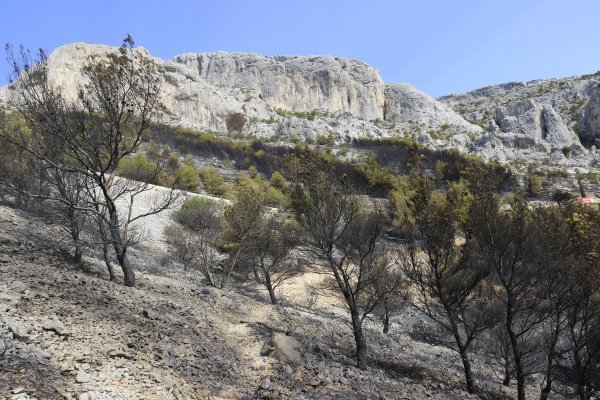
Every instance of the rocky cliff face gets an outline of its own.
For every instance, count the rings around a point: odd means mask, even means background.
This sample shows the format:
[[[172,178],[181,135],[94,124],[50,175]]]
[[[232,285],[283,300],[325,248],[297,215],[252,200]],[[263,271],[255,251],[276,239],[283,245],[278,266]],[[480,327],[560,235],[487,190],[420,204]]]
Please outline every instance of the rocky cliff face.
[[[482,88],[465,94],[444,96],[438,99],[462,115],[468,121],[486,128],[491,134],[483,135],[475,144],[484,155],[509,159],[522,158],[526,155],[527,159],[548,160],[565,164],[576,163],[583,165],[594,161],[595,147],[589,150],[582,145],[590,146],[600,134],[600,89],[597,89],[600,82],[600,73],[578,77],[505,84]],[[495,143],[493,148],[490,143]]]
[[[363,62],[336,57],[323,56],[313,57],[299,57],[293,56],[267,57],[252,53],[220,53],[186,54],[174,57],[173,61],[189,68],[194,72],[197,80],[204,80],[212,85],[234,89],[243,87],[266,102],[271,108],[300,112],[306,112],[316,109],[329,113],[348,112],[357,117],[368,120],[383,118],[384,98],[384,84],[378,72]]]
[[[507,161],[519,159],[546,161],[568,165],[587,166],[594,160],[595,148],[587,149],[600,134],[600,74],[572,78],[497,85],[476,90],[466,94],[445,96],[437,100],[407,84],[384,84],[377,70],[362,62],[338,57],[322,56],[307,57],[291,56],[267,57],[252,53],[217,53],[180,54],[171,60],[154,59],[161,68],[163,81],[161,99],[166,111],[162,118],[163,122],[224,134],[233,131],[288,140],[293,136],[304,137],[332,135],[339,143],[363,136],[378,137],[409,136],[431,147],[440,148],[452,147]],[[78,87],[84,83],[81,68],[91,55],[108,53],[116,49],[108,46],[75,43],[58,48],[48,58],[50,77],[55,84],[61,86],[65,94],[74,98]],[[7,88],[0,88],[0,100],[5,102],[11,97]],[[145,49],[137,49],[151,57]]]
[[[355,137],[368,134],[378,137],[394,134],[410,125],[414,130],[425,130],[445,125],[456,126],[457,130],[478,131],[474,127],[447,106],[407,85],[385,85],[378,71],[363,62],[338,57],[322,56],[307,57],[291,56],[267,57],[252,53],[190,53],[177,56],[169,61],[154,59],[163,69],[162,102],[168,111],[164,118],[167,122],[224,133],[233,129],[258,135],[296,135],[332,134],[339,139]],[[74,97],[83,81],[81,69],[90,55],[107,53],[116,49],[106,46],[76,43],[60,47],[51,54],[48,61],[51,80],[68,96]],[[228,123],[235,114],[238,123],[233,127]],[[137,49],[148,55],[147,50]]]
[[[468,122],[461,116],[445,104],[436,100],[408,84],[388,84],[385,93],[386,105],[385,120],[399,124],[420,126],[429,129],[438,129],[446,125],[450,126],[458,132],[473,133],[479,133],[483,130],[475,125]]]

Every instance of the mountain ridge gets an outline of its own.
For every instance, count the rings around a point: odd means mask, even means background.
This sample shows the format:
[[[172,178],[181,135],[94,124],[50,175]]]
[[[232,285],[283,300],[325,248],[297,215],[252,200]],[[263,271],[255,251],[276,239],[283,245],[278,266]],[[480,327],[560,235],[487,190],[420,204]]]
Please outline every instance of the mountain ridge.
[[[332,136],[337,143],[348,143],[357,138],[408,137],[427,146],[438,149],[452,148],[503,161],[523,160],[544,162],[571,167],[593,168],[595,161],[595,140],[600,134],[600,74],[524,82],[512,82],[484,87],[462,94],[454,94],[433,98],[409,84],[384,82],[378,70],[362,61],[332,56],[266,56],[250,52],[234,52],[184,53],[165,60],[154,57],[144,48],[138,47],[139,51],[150,57],[162,68],[162,85],[161,100],[167,111],[161,117],[161,122],[223,134],[234,132],[261,137],[273,137],[281,141],[290,141],[294,137],[313,139],[317,135]],[[116,51],[115,47],[77,42],[54,49],[48,59],[50,79],[68,96],[73,98],[82,82],[81,68],[88,56]],[[10,97],[10,90],[0,87],[0,99]]]

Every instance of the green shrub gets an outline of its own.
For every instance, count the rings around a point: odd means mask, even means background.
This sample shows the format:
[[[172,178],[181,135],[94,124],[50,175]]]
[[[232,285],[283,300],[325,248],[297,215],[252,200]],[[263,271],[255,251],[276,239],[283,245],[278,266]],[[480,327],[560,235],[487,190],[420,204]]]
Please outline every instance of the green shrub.
[[[130,157],[123,158],[119,164],[118,173],[119,175],[129,179],[156,184],[158,183],[159,173],[158,165],[154,162],[150,161],[144,153],[138,153]]]
[[[194,192],[198,192],[200,184],[200,181],[197,173],[194,167],[189,165],[185,165],[177,171],[177,180],[179,188],[183,190]]]
[[[319,145],[322,145],[333,146],[335,142],[335,138],[332,134],[327,135],[321,134],[317,134],[316,136],[316,140]]]
[[[271,186],[281,191],[285,191],[287,189],[288,183],[287,181],[280,172],[276,171],[271,175],[270,184]]]
[[[187,199],[183,204],[179,210],[175,211],[172,215],[172,219],[184,226],[191,229],[195,229],[199,224],[201,225],[204,221],[197,221],[203,214],[203,210],[215,210],[218,205],[215,201],[204,197],[195,196]]]
[[[201,168],[200,173],[204,185],[207,192],[208,193],[213,195],[220,196],[226,193],[228,188],[223,178],[219,172],[212,166],[209,166]]]
[[[268,205],[276,207],[280,207],[284,206],[287,202],[287,197],[282,191],[275,187],[269,185],[265,196],[265,200]]]
[[[348,150],[348,146],[344,145],[337,151],[337,156],[341,157],[345,157],[348,153],[349,149]]]
[[[528,191],[530,195],[537,197],[541,195],[543,191],[543,182],[542,177],[536,174],[532,174],[534,175],[529,175],[529,178]]]

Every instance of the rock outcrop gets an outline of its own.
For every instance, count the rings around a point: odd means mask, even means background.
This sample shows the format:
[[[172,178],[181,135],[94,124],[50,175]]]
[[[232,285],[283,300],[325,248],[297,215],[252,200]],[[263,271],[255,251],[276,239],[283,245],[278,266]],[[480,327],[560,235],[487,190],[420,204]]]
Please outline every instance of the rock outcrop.
[[[316,109],[327,113],[348,112],[358,118],[369,120],[383,118],[384,96],[384,84],[378,72],[373,68],[362,62],[338,57],[324,56],[305,57],[293,56],[267,57],[253,53],[230,53],[218,52],[199,54],[190,53],[174,57],[172,61],[183,65],[194,71],[197,80],[204,80],[214,86],[248,90],[248,96],[257,96],[273,108],[298,112],[309,112]]]
[[[169,61],[154,58],[162,71],[161,102],[167,111],[163,118],[164,122],[222,133],[235,130],[260,136],[287,136],[295,134],[304,137],[317,134],[333,135],[339,140],[368,135],[379,137],[397,134],[406,129],[421,131],[447,126],[457,127],[457,131],[476,132],[480,129],[467,122],[458,114],[445,105],[408,85],[385,86],[378,71],[363,62],[338,57],[324,56],[301,57],[297,56],[268,57],[252,53],[217,53],[189,53],[177,56]],[[79,86],[86,82],[80,70],[91,56],[107,54],[117,49],[108,46],[75,43],[60,47],[52,52],[48,60],[49,77],[54,84],[61,87],[66,98],[75,98]],[[136,50],[150,57],[144,48]],[[227,122],[235,119],[240,123],[232,125]]]
[[[593,141],[600,136],[600,84],[594,88],[594,89],[585,109],[582,119],[580,134],[582,138],[587,141]]]
[[[600,73],[576,77],[505,84],[486,87],[467,93],[444,96],[438,99],[459,113],[469,122],[486,127],[490,133],[476,139],[473,145],[477,152],[485,156],[509,160],[519,159],[545,161],[586,168],[595,161],[595,150],[592,146],[589,150],[582,145],[589,146],[600,133],[600,94],[595,94],[600,81]]]
[[[546,141],[552,149],[558,149],[569,148],[573,146],[580,148],[582,147],[577,136],[568,127],[556,112],[551,105],[542,105],[530,99],[526,99],[506,106],[497,108],[494,121],[501,130],[505,132],[510,132],[524,135],[528,135],[535,139]]]
[[[468,122],[456,112],[444,103],[438,101],[408,84],[390,84],[386,86],[385,120],[391,122],[403,125],[410,125],[424,127],[428,129],[437,129],[443,126],[448,126],[458,131],[474,133],[479,133],[483,131],[481,128]]]

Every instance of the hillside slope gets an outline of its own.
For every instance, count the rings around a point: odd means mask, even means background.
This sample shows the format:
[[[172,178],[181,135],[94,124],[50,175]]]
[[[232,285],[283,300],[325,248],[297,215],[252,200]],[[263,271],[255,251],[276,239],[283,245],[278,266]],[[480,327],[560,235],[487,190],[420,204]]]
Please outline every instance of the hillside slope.
[[[325,294],[316,295],[315,290],[325,278],[309,271],[281,288],[282,307],[269,305],[265,292],[251,283],[238,282],[223,290],[206,287],[197,272],[184,270],[176,264],[165,262],[165,252],[157,250],[157,243],[165,240],[151,229],[149,240],[132,249],[132,260],[138,273],[138,287],[129,288],[110,282],[99,258],[91,252],[85,260],[85,272],[74,269],[60,243],[51,240],[59,229],[20,211],[0,205],[0,370],[0,398],[22,399],[242,399],[477,399],[463,390],[461,366],[458,356],[446,348],[426,343],[418,334],[430,323],[422,316],[406,308],[394,317],[390,335],[384,335],[378,322],[373,320],[366,324],[371,360],[366,371],[354,367],[352,339],[346,320],[347,316],[338,299]],[[299,341],[304,354],[298,366],[260,355],[263,344],[275,331]],[[482,398],[501,398],[502,393],[511,394],[512,389],[503,387],[495,376],[501,369],[493,364],[485,349],[480,349],[474,357]],[[536,383],[531,381],[532,396],[537,390]],[[158,225],[159,221],[149,221],[147,226]]]

